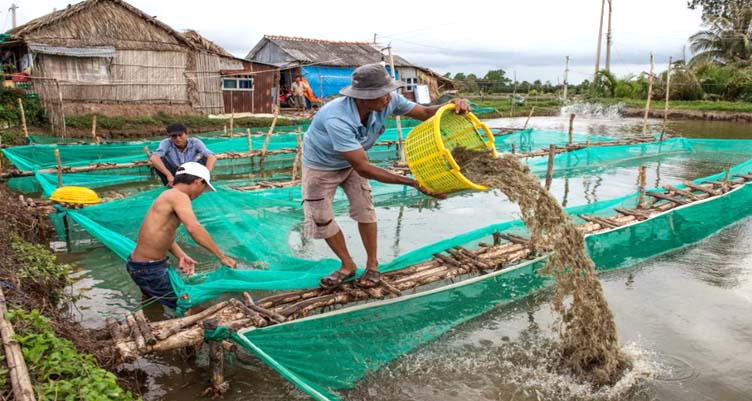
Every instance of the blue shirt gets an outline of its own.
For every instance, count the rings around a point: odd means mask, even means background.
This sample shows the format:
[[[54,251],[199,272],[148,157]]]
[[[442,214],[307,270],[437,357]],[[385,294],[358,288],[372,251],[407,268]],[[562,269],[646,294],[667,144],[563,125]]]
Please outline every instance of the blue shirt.
[[[170,138],[166,138],[160,142],[159,147],[154,152],[154,154],[164,157],[176,166],[179,166],[187,162],[197,161],[199,154],[202,158],[215,154],[208,149],[202,141],[196,138],[188,138],[186,146],[182,151],[178,149]]]
[[[328,103],[318,111],[304,137],[302,160],[305,167],[321,170],[338,170],[352,167],[341,154],[362,148],[368,151],[385,130],[384,125],[388,115],[406,115],[417,105],[396,92],[391,94],[391,100],[383,112],[374,111],[369,114],[367,124],[363,125],[354,99],[349,97],[338,98]]]

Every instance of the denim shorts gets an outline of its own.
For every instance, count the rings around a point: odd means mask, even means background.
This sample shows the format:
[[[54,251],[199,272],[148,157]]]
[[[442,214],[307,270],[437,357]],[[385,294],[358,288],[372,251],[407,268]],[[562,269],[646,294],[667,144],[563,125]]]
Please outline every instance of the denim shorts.
[[[131,260],[129,255],[126,266],[129,274],[133,280],[140,288],[143,294],[149,297],[157,298],[160,303],[172,308],[176,308],[177,297],[172,287],[169,277],[168,271],[170,266],[167,257],[163,260],[146,262],[135,262]]]

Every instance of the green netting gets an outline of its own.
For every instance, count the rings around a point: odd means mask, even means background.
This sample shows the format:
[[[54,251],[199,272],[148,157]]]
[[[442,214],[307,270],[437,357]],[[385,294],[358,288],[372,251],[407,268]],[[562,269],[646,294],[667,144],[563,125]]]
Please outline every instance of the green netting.
[[[551,283],[537,274],[538,262],[526,262],[513,268],[411,296],[349,308],[335,312],[234,335],[234,339],[256,354],[307,393],[317,399],[336,399],[338,390],[350,388],[357,380],[417,346],[433,339],[455,326],[496,306],[528,295]],[[334,259],[310,260],[299,257],[288,247],[288,233],[302,223],[300,188],[285,188],[243,193],[220,187],[219,192],[203,195],[194,202],[194,208],[200,221],[228,253],[243,261],[242,269],[221,268],[186,279],[174,270],[170,272],[173,286],[179,297],[179,308],[184,309],[217,297],[225,292],[311,288],[316,286],[320,278],[339,266]],[[599,269],[604,270],[627,266],[695,242],[748,215],[748,205],[752,198],[752,186],[746,185],[725,195],[676,209],[647,221],[587,237],[587,246]],[[635,165],[646,160],[685,157],[712,160],[716,167],[739,156],[749,160],[752,155],[752,140],[697,140],[676,138],[662,142],[599,148],[593,147],[558,155],[555,159],[555,174],[568,175],[617,168],[624,163]],[[73,220],[123,259],[131,252],[140,223],[152,201],[162,190],[157,188],[126,199],[66,212]],[[494,224],[410,251],[380,266],[384,272],[400,268],[429,259],[435,253],[456,245],[472,247],[499,231],[525,233],[521,221],[507,221]],[[614,215],[614,207],[630,208],[636,205],[638,193],[632,193],[618,198],[567,208],[568,214]],[[373,183],[374,200],[379,206],[408,204],[422,196],[413,190],[398,186]],[[545,173],[546,157],[530,159],[528,163],[537,175]],[[346,215],[348,206],[343,194],[335,198],[335,216]],[[732,173],[748,173],[752,168],[752,160],[733,167]],[[180,231],[177,241],[186,246],[195,247],[185,232]],[[722,179],[722,173],[695,182]]]
[[[423,293],[351,308],[264,328],[245,331],[235,336],[236,340],[313,398],[321,400],[338,399],[337,390],[352,388],[358,380],[418,346],[436,338],[450,329],[495,307],[527,296],[551,284],[552,280],[538,274],[541,261],[528,261],[507,270],[486,275]],[[747,185],[721,197],[687,207],[679,208],[647,221],[587,237],[588,250],[600,271],[631,266],[643,260],[696,242],[749,215],[751,211],[747,206],[752,199],[752,186]],[[752,164],[748,163],[743,171],[751,170]]]
[[[40,170],[54,169],[57,164],[54,152],[59,149],[62,164],[67,167],[86,166],[99,163],[114,163],[118,164],[144,161],[146,157],[145,147],[152,151],[158,147],[160,141],[142,141],[104,144],[38,145],[21,146],[3,149],[4,155],[20,170],[37,172],[33,179],[26,177],[11,179],[8,185],[13,189],[25,192],[41,192],[48,197],[57,186],[57,175],[53,172],[40,172]],[[96,188],[101,188],[138,182],[157,181],[150,177],[148,167],[116,169],[83,173],[63,173],[63,184]],[[559,146],[567,144],[567,133],[547,131],[535,131],[530,129],[501,136],[497,141],[497,149],[501,151],[510,150],[513,143],[520,151],[545,148],[552,144]],[[235,138],[203,138],[207,147],[216,153],[237,152],[244,152],[248,150],[247,136]],[[218,161],[214,176],[255,173],[260,171],[258,163],[251,166],[248,160],[234,159],[227,159]],[[272,135],[267,150],[291,149],[297,147],[297,136],[293,133]],[[295,157],[293,153],[267,156],[265,169],[290,168]],[[376,146],[369,151],[369,158],[375,162],[397,159],[396,147]],[[380,141],[395,141],[399,138],[397,129],[390,128],[381,136]],[[262,149],[265,138],[261,136],[252,136],[252,148],[257,150]],[[589,136],[591,142],[610,141],[615,138],[605,136]],[[588,136],[578,133],[574,139],[578,143],[587,141]],[[409,133],[411,128],[407,127],[402,131],[405,138]]]
[[[288,246],[288,234],[302,223],[302,207],[299,187],[248,192],[241,192],[220,188],[219,192],[206,194],[194,201],[194,208],[200,220],[228,253],[250,264],[261,264],[254,270],[221,268],[209,273],[196,275],[185,283],[176,273],[172,280],[178,293],[187,295],[180,303],[181,308],[196,305],[229,291],[295,289],[315,287],[322,275],[338,266],[334,259],[310,260],[297,257]],[[91,234],[116,252],[121,258],[125,258],[131,249],[142,219],[151,203],[162,189],[154,189],[128,198],[69,212],[72,217]],[[576,171],[583,169],[603,169],[620,160],[637,157],[648,158],[664,154],[691,153],[693,140],[673,139],[659,144],[653,143],[602,148],[590,148],[556,156],[555,167],[557,172]],[[487,235],[499,227],[489,226],[482,230],[466,234],[407,253],[382,266],[384,271],[400,268],[428,258],[435,252],[445,249],[452,243],[465,243],[478,235]],[[381,205],[402,204],[422,198],[417,191],[394,185],[386,185],[373,182],[373,192],[376,202]],[[614,205],[632,200],[628,198],[607,202],[601,202],[588,206],[586,212],[592,214],[611,212]],[[338,192],[334,205],[336,215],[347,215],[348,204],[343,194]],[[528,161],[536,175],[543,176],[545,158],[533,158]],[[735,149],[746,147],[752,155],[748,141],[739,141]],[[188,236],[182,231],[177,239],[190,243]],[[131,212],[124,215],[123,209]]]

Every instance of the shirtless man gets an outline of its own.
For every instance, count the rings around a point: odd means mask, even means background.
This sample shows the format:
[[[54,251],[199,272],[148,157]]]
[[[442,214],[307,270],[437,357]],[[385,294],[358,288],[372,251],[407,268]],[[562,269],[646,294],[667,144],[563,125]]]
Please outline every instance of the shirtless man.
[[[202,246],[219,258],[222,264],[232,268],[236,267],[236,261],[224,254],[219,248],[205,229],[198,221],[193,211],[191,202],[205,191],[216,191],[210,182],[210,171],[204,166],[195,162],[188,162],[178,168],[171,189],[165,191],[153,202],[140,228],[136,247],[128,259],[126,266],[131,277],[140,288],[143,294],[149,297],[156,297],[163,304],[172,308],[176,308],[177,300],[168,276],[169,263],[167,254],[169,250],[179,261],[179,268],[187,275],[193,274],[195,269],[195,261],[184,253],[175,240],[177,228],[182,224],[195,242]]]

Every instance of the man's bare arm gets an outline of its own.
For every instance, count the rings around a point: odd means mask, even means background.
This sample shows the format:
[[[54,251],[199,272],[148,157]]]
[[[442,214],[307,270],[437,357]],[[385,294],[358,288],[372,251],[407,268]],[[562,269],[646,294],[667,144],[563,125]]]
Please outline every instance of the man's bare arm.
[[[440,105],[430,106],[423,106],[418,104],[406,115],[410,117],[422,121],[424,121],[432,117],[444,104]],[[448,103],[452,103],[456,105],[455,112],[458,113],[464,113],[470,111],[470,107],[466,100],[458,98],[454,98]]]
[[[190,199],[187,195],[180,193],[176,193],[171,199],[173,209],[181,222],[192,239],[215,255],[222,263],[231,267],[235,267],[236,262],[232,259],[226,256],[220,249],[203,226],[198,221],[193,211]]]
[[[187,255],[186,254],[180,247],[177,243],[178,242],[173,242],[173,243],[170,248],[171,253],[177,258],[179,259]]]
[[[152,165],[166,177],[168,182],[167,186],[172,186],[174,178],[172,174],[166,167],[162,161],[160,156],[156,154],[152,154],[149,159]]]
[[[208,155],[207,158],[206,166],[209,171],[212,171],[217,161],[217,157],[214,155]]]
[[[384,183],[395,184],[401,184],[413,187],[427,195],[439,198],[446,198],[445,194],[434,193],[419,185],[417,181],[411,178],[392,173],[386,170],[373,165],[368,159],[365,150],[361,149],[341,153],[344,157],[361,176],[368,179],[373,179]]]

